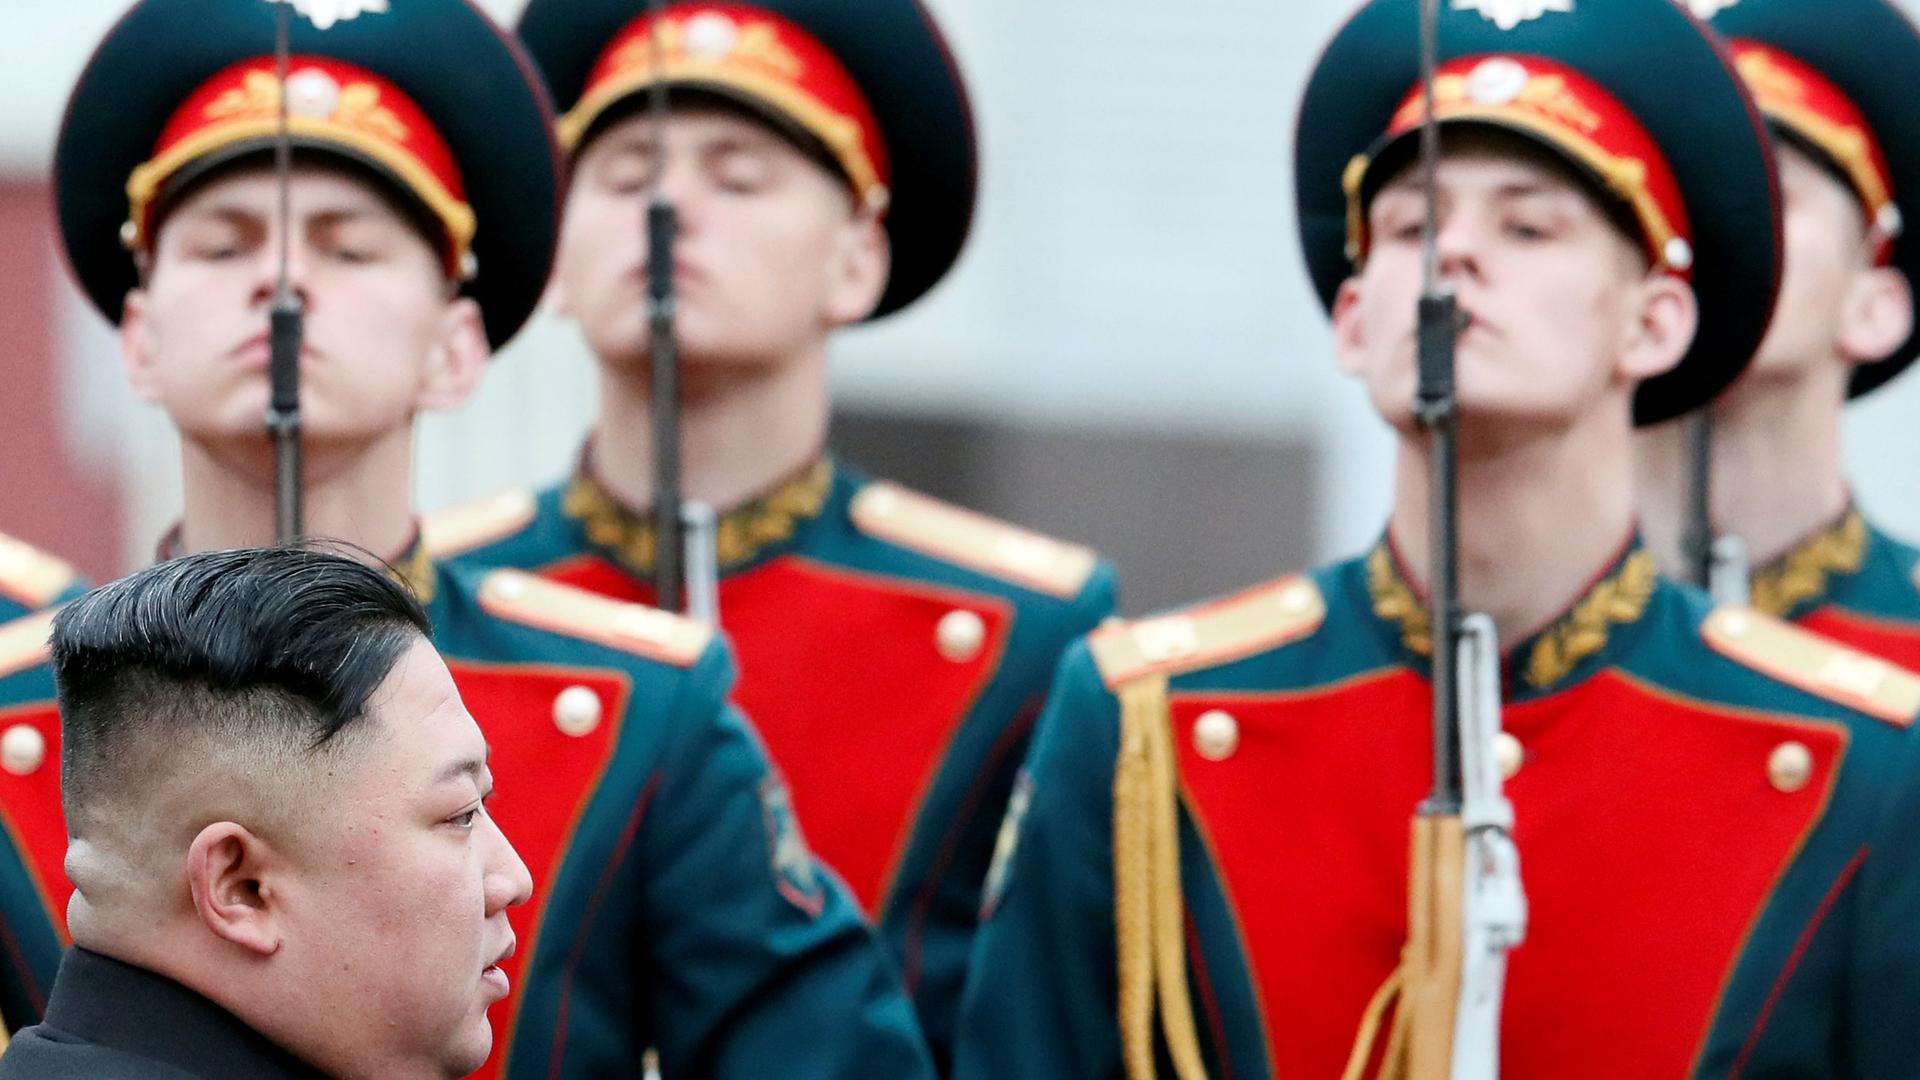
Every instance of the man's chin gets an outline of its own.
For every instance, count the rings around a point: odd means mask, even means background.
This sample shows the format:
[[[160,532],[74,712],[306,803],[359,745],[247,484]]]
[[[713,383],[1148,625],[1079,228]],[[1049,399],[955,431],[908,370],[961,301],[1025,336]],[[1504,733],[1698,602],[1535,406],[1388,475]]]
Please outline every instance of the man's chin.
[[[450,1048],[447,1057],[447,1074],[451,1076],[466,1076],[479,1070],[485,1065],[493,1047],[493,1032],[482,1002],[480,1014],[465,1026],[456,1044]]]

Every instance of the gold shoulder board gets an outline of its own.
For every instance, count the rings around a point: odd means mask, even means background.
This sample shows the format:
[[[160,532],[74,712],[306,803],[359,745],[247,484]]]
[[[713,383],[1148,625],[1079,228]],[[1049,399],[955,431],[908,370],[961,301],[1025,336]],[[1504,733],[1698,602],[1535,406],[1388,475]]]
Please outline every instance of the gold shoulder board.
[[[45,662],[49,657],[49,641],[54,615],[61,609],[57,608],[21,617],[0,626],[0,679]]]
[[[1908,727],[1920,712],[1920,677],[1884,659],[1844,646],[1819,635],[1743,606],[1726,606],[1715,610],[1703,624],[1703,638],[1718,652],[1754,670],[1819,697],[1856,710],[1899,727]]]
[[[24,542],[0,533],[0,591],[10,595],[31,607],[38,607],[51,602],[75,582],[78,574],[71,565]]]
[[[499,493],[485,498],[449,507],[427,516],[421,523],[422,545],[433,559],[446,559],[517,533],[532,522],[536,514],[536,499],[531,491],[519,489]]]
[[[1309,636],[1323,623],[1327,611],[1324,597],[1312,579],[1294,576],[1183,612],[1131,622],[1112,621],[1090,635],[1090,647],[1106,685],[1111,689],[1146,675],[1189,672],[1236,660]]]
[[[870,483],[854,497],[849,511],[857,528],[870,536],[1041,592],[1068,599],[1075,597],[1096,569],[1098,558],[1091,549],[1046,537],[909,490],[892,483]]]
[[[712,640],[713,631],[701,623],[662,610],[613,599],[514,570],[496,570],[483,578],[479,597],[482,608],[498,618],[598,644],[675,667],[688,668],[695,664]]]

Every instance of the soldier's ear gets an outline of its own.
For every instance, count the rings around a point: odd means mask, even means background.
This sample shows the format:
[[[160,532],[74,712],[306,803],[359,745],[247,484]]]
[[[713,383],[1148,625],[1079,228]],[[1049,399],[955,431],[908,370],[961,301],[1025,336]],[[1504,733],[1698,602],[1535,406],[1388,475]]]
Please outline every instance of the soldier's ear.
[[[1893,268],[1870,268],[1853,274],[1843,299],[1837,350],[1851,364],[1874,363],[1889,356],[1911,337],[1915,320],[1912,288],[1904,274]]]
[[[468,401],[476,389],[491,355],[481,310],[471,297],[459,297],[449,303],[442,315],[438,339],[430,353],[416,404],[419,409],[436,411],[456,409]]]
[[[823,316],[829,329],[852,325],[868,317],[878,305],[890,276],[891,264],[890,240],[877,214],[863,208],[854,212],[836,237]]]
[[[161,396],[159,382],[155,369],[155,347],[151,325],[146,318],[146,297],[144,289],[134,289],[126,296],[119,331],[119,340],[123,369],[129,384],[137,398],[148,404],[158,404]]]
[[[281,876],[288,872],[288,864],[266,841],[243,826],[230,821],[218,821],[204,827],[193,839],[186,858],[186,877],[193,906],[200,921],[214,935],[242,949],[263,956],[271,955],[281,947]]]
[[[1679,364],[1692,344],[1698,327],[1698,310],[1696,297],[1689,283],[1670,274],[1655,271],[1646,275],[1635,287],[1626,316],[1632,320],[1626,328],[1616,360],[1616,372],[1623,381],[1633,384],[1664,374]]]

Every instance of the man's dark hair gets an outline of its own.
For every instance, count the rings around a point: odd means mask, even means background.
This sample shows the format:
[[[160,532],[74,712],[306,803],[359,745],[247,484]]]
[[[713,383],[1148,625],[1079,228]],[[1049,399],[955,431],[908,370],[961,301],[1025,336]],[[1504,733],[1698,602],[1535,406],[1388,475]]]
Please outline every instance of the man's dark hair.
[[[51,649],[62,717],[62,786],[70,834],[77,837],[145,783],[163,787],[170,773],[219,767],[206,759],[210,751],[245,773],[246,782],[273,785],[307,758],[339,748],[368,713],[372,696],[414,642],[429,632],[428,617],[411,593],[381,570],[327,550],[290,546],[193,554],[166,562],[89,592],[59,613],[53,624]]]

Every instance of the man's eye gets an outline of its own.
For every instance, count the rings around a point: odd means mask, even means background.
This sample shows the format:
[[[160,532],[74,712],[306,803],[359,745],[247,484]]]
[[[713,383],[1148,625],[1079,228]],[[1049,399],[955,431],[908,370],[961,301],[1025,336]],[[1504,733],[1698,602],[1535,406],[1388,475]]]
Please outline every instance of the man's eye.
[[[655,169],[651,155],[627,155],[616,160],[600,171],[599,180],[602,187],[609,192],[623,196],[640,194],[650,189],[654,182]]]
[[[221,261],[236,258],[242,253],[240,245],[236,242],[202,241],[189,244],[187,251],[191,258],[208,261]]]
[[[716,164],[712,174],[717,185],[723,190],[735,193],[754,193],[767,187],[770,180],[771,170],[765,160],[756,155],[733,153],[725,156]]]
[[[1554,233],[1554,224],[1546,218],[1530,216],[1511,216],[1504,223],[1504,230],[1510,236],[1523,241],[1535,241],[1550,238]]]
[[[448,823],[460,829],[471,829],[482,812],[481,808],[476,806],[449,819]]]

